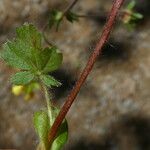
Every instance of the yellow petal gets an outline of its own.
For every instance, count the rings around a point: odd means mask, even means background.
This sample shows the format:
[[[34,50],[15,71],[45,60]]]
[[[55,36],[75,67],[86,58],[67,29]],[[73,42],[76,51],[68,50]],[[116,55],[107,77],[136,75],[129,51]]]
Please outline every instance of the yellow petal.
[[[12,93],[17,96],[18,96],[23,92],[23,88],[25,87],[22,86],[13,86],[12,89]]]

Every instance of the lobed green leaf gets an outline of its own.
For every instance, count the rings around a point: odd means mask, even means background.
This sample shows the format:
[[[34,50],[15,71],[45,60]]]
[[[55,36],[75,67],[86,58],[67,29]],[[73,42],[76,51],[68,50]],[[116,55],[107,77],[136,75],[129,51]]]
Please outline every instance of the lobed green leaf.
[[[19,72],[12,76],[11,78],[11,82],[16,85],[25,85],[31,82],[34,78],[34,74],[32,74],[32,73],[28,71],[23,71],[25,72]]]
[[[48,73],[54,71],[59,68],[62,62],[62,53],[60,53],[56,47],[51,47],[43,49],[42,46],[42,36],[40,32],[31,24],[24,24],[24,25],[16,29],[16,39],[11,41],[6,42],[3,47],[3,51],[1,53],[1,58],[8,64],[16,68],[20,69],[24,71],[29,71],[27,72],[22,72],[18,73],[11,78],[12,82],[17,85],[26,84],[30,82],[34,79],[38,79],[42,78],[42,79],[45,84],[46,85],[50,87],[53,86],[60,86],[60,83],[53,78],[54,77],[47,76]],[[55,18],[57,21],[61,15],[57,12]]]
[[[31,70],[33,70],[36,68],[40,68],[39,59],[40,61],[39,55],[38,55],[42,48],[41,45],[41,40],[42,36],[41,35],[33,25],[29,24],[26,24],[16,29],[16,39],[10,42],[9,40],[5,45],[4,45],[2,54],[2,58],[10,65],[16,68],[27,70],[33,69]]]
[[[51,72],[57,70],[60,66],[62,64],[62,60],[63,58],[62,53],[60,53],[56,47],[52,47],[51,50],[51,54],[48,60],[47,61],[46,65],[44,66],[46,67],[44,67],[42,72],[45,73]]]

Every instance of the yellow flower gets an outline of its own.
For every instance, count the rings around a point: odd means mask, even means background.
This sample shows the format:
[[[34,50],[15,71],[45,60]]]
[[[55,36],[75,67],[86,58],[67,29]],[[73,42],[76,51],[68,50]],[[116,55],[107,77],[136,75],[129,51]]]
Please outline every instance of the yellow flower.
[[[17,86],[19,85],[13,85],[12,88],[12,93],[16,96],[23,95],[24,96],[24,100],[28,101],[34,98],[35,94],[35,90],[36,91],[40,89],[40,85],[37,83],[30,83],[30,84],[22,86],[22,85]]]
[[[14,95],[19,96],[21,94],[22,94],[24,88],[25,87],[20,85],[18,86],[16,85],[12,87],[12,92]]]

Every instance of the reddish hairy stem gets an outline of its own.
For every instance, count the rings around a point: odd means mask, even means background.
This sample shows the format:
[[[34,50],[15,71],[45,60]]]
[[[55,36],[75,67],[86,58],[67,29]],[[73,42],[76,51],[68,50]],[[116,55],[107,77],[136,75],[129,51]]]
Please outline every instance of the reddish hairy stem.
[[[102,50],[102,48],[107,41],[113,26],[115,19],[120,8],[124,1],[125,0],[115,0],[112,7],[109,17],[105,25],[101,36],[98,43],[97,44],[94,50],[89,59],[85,68],[81,74],[75,85],[70,93],[67,98],[66,101],[60,111],[55,121],[50,130],[48,137],[49,142],[52,143],[57,133],[58,129],[60,126],[70,108],[80,90],[81,87],[85,81],[87,77],[92,69],[93,66],[95,62],[97,57],[101,54]]]

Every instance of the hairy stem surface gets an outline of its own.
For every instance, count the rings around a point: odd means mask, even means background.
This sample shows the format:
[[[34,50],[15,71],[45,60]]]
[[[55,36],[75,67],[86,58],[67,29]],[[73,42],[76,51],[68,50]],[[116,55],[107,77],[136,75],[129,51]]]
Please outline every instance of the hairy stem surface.
[[[45,96],[46,101],[47,105],[48,114],[50,122],[50,127],[53,123],[53,120],[52,111],[51,98],[52,100],[51,96],[48,91],[47,87],[44,85],[42,85],[44,90]]]

